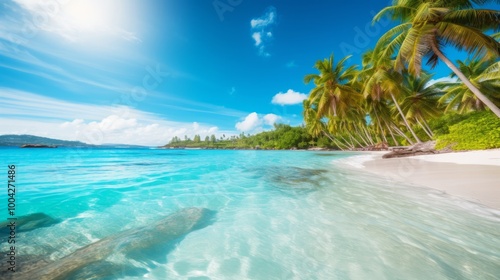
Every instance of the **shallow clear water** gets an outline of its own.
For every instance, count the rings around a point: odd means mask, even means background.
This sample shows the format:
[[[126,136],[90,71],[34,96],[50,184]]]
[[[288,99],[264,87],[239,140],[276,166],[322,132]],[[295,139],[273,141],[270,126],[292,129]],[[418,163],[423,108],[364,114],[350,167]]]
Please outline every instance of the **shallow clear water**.
[[[337,166],[334,162],[353,154],[280,151],[232,151],[121,149],[23,149],[1,148],[0,159],[6,172],[8,164],[17,164],[17,216],[41,212],[59,220],[49,226],[18,233],[18,255],[40,255],[54,261],[86,245],[123,230],[150,224],[160,218],[186,207],[204,207],[217,212],[210,225],[188,233],[173,242],[154,248],[147,248],[140,257],[128,258],[118,251],[107,259],[100,269],[115,273],[103,279],[267,279],[496,279],[500,273],[500,219],[499,212],[427,189],[388,183],[381,179]],[[3,220],[7,217],[7,203],[0,203],[0,214]],[[8,246],[4,241],[0,246],[0,251],[6,251]]]

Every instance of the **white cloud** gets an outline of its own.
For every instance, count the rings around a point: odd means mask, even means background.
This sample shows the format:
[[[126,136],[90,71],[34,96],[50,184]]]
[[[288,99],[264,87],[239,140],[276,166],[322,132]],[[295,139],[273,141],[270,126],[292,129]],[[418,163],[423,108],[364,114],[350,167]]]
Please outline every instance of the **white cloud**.
[[[99,129],[103,131],[104,132],[113,132],[129,128],[133,128],[137,126],[138,126],[137,120],[134,118],[123,118],[119,116],[115,115],[110,115],[98,122],[95,121],[88,124],[91,128]]]
[[[281,117],[277,116],[279,115],[272,114],[268,114],[263,117],[264,123],[271,126],[275,124]]]
[[[273,97],[272,102],[273,104],[284,105],[291,105],[298,104],[302,103],[303,100],[307,99],[307,95],[302,93],[297,92],[291,89],[290,89],[285,93],[280,92]]]
[[[260,123],[261,122],[256,112],[252,112],[254,113],[250,113],[242,122],[235,123],[237,124],[235,126],[237,130],[245,132],[254,130]]]
[[[265,12],[261,17],[255,18],[250,21],[250,24],[252,33],[252,37],[259,52],[259,55],[264,56],[270,56],[269,52],[266,51],[266,46],[273,37],[272,28],[274,24],[275,26],[275,21],[277,13],[275,8],[271,6]]]
[[[29,93],[0,88],[0,97],[3,101],[0,105],[0,134],[29,134],[67,140],[76,140],[91,144],[114,143],[135,144],[156,146],[165,144],[174,136],[183,137],[187,135],[192,138],[196,134],[203,136],[214,134],[218,135],[224,133],[228,135],[235,133],[230,131],[226,132],[219,131],[218,127],[196,122],[189,123],[169,121],[155,114],[138,110],[125,106],[111,106],[84,104],[79,104]]]
[[[252,34],[252,37],[255,41],[255,46],[259,46],[262,42],[261,35],[259,32],[256,32]]]
[[[61,131],[54,127],[51,128],[51,134],[59,132],[61,136],[67,139],[68,135],[73,135],[73,139],[95,144],[110,143],[119,143],[149,145],[155,146],[165,144],[174,136],[182,138],[186,135],[191,138],[196,134],[204,136],[217,133],[218,128],[199,125],[198,123],[179,123],[169,122],[160,118],[156,119],[153,123],[149,121],[138,121],[138,119],[121,117],[116,115],[111,115],[99,121],[83,122],[80,120],[70,122],[66,122],[60,125]]]
[[[208,131],[208,134],[213,134],[217,132],[218,131],[218,127],[210,127]]]
[[[268,26],[274,23],[275,22],[276,14],[276,9],[273,7],[269,7],[264,14],[264,15],[258,18],[252,19],[250,23],[252,28],[263,28]]]
[[[200,126],[199,123],[195,122],[193,124],[193,128],[194,130],[198,130]]]
[[[252,112],[246,116],[244,120],[240,122],[237,122],[235,126],[238,131],[255,133],[263,130],[265,128],[262,126],[273,126],[278,120],[283,119],[279,116],[274,114],[267,114],[263,116],[256,113],[257,112]]]

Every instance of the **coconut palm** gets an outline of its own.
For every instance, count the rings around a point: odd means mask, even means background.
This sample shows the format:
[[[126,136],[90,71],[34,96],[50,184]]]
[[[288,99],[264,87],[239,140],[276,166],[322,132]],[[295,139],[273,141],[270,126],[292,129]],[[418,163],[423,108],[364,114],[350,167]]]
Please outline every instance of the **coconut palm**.
[[[458,60],[458,64],[461,71],[471,82],[476,87],[482,91],[496,106],[500,106],[500,62],[475,60],[463,62]],[[485,105],[464,84],[456,82],[439,85],[446,88],[447,93],[440,98],[440,103],[447,104],[446,111],[456,109],[460,114],[472,110],[481,110],[485,109]],[[451,77],[456,77],[456,75],[452,73]]]
[[[318,60],[314,66],[319,72],[319,74],[310,74],[305,76],[304,80],[307,85],[313,80],[315,87],[310,93],[309,98],[310,104],[316,104],[317,118],[319,119],[330,116],[342,118],[348,114],[350,107],[355,106],[362,100],[362,95],[350,85],[350,81],[355,74],[355,67],[353,66],[346,68],[345,63],[350,56],[345,57],[335,64],[333,54],[328,59]]]
[[[401,103],[401,107],[407,119],[415,121],[424,131],[430,138],[433,138],[433,134],[427,122],[427,120],[440,116],[442,111],[439,109],[438,102],[439,98],[445,93],[439,87],[434,84],[430,84],[432,77],[433,76],[424,72],[419,78],[412,75],[405,75],[404,83],[404,87],[405,96]]]
[[[364,67],[362,71],[361,77],[364,77],[365,81],[364,80],[363,94],[365,98],[369,97],[373,100],[380,102],[381,99],[386,99],[390,98],[402,119],[405,125],[417,142],[421,142],[421,141],[408,122],[399,104],[398,98],[404,90],[402,86],[403,82],[403,74],[396,71],[390,66],[394,63],[389,58],[378,59],[379,55],[376,51],[368,51],[363,58],[363,63]]]
[[[316,137],[322,134],[324,135],[337,145],[342,151],[345,148],[349,148],[344,145],[330,135],[327,131],[326,124],[317,118],[317,112],[315,108],[316,106],[310,103],[310,100],[307,99],[303,101],[303,109],[304,107],[303,114],[304,120],[306,127],[307,132],[314,137]]]
[[[320,135],[322,133],[323,129],[322,124],[320,120],[316,118],[317,113],[308,99],[307,99],[303,101],[303,116],[307,131],[313,136],[316,137]]]
[[[500,30],[500,12],[495,10],[481,9],[475,9],[472,4],[481,4],[497,1],[479,0],[394,0],[393,5],[382,9],[374,18],[374,22],[386,15],[390,15],[394,21],[399,19],[402,23],[391,29],[380,38],[376,47],[376,52],[382,54],[381,58],[390,57],[396,52],[395,69],[400,71],[406,67],[410,73],[418,76],[421,71],[423,58],[428,57],[428,63],[434,67],[438,60],[442,60],[475,95],[500,118],[500,109],[492,102],[476,87],[465,76],[443,53],[444,46],[449,44],[460,50],[464,49],[470,53],[489,59],[500,57],[500,43],[490,36],[486,35],[483,31],[492,30]]]

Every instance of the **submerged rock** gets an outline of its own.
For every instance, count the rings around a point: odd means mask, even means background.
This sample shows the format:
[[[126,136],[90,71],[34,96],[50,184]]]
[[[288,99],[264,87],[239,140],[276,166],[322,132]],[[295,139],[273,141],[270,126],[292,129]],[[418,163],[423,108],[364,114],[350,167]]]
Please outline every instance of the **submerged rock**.
[[[82,268],[67,276],[66,280],[79,280],[83,279],[88,280],[120,279],[126,277],[135,277],[142,278],[140,277],[148,272],[148,270],[144,268],[123,264],[116,263],[108,261],[102,261],[100,262],[96,262]]]
[[[35,213],[19,217],[15,220],[16,224],[16,233],[27,232],[39,228],[45,227],[49,227],[60,222],[60,219],[55,219],[46,214],[42,213]],[[7,236],[10,230],[9,231],[8,225],[10,221],[0,223],[0,234],[2,234],[2,237]]]
[[[71,276],[77,274],[79,270],[97,262],[103,262],[111,255],[115,253],[129,254],[170,242],[179,238],[193,231],[209,225],[212,221],[215,212],[204,208],[185,208],[158,221],[150,225],[128,230],[122,232],[105,238],[76,250],[75,252],[48,264],[45,262],[37,262],[27,268],[15,273],[7,273],[3,271],[2,279],[38,279],[42,280],[55,279],[67,279]],[[104,267],[122,267],[119,265],[108,265]]]
[[[289,166],[274,166],[272,167],[265,167],[255,170],[255,174],[259,177],[265,176],[264,181],[272,183],[270,185],[283,191],[290,192],[290,191],[294,193],[298,191],[301,192],[305,191],[307,192],[316,190],[319,188],[328,180],[326,175],[329,170],[321,169],[313,169]]]
[[[51,262],[48,261],[46,256],[33,255],[23,254],[17,254],[15,257],[16,266],[15,268],[15,272],[9,271],[9,267],[12,267],[8,262],[3,259],[0,263],[0,279],[19,279],[16,277],[20,274],[24,273],[33,269],[45,266]],[[6,256],[8,252],[2,252],[1,255]]]

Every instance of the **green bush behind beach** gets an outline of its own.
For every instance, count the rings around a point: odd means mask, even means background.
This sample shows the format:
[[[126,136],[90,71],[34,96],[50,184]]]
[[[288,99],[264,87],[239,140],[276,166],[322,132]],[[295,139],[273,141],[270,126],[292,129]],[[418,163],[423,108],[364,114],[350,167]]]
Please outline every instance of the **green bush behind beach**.
[[[431,122],[437,140],[436,149],[442,149],[448,147],[454,150],[478,150],[485,149],[500,148],[500,120],[492,113],[488,111],[478,111],[462,115],[456,114],[447,114],[440,118]]]

